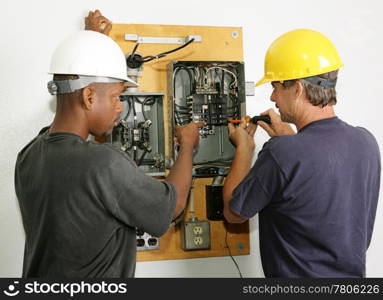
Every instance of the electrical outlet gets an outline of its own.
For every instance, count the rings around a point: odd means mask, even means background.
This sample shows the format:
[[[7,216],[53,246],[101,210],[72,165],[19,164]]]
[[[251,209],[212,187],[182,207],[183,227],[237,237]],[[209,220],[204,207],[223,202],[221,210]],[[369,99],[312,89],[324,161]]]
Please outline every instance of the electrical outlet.
[[[181,222],[181,246],[183,250],[197,250],[210,249],[210,225],[209,221],[200,221],[197,219],[192,219],[186,222],[185,221]]]
[[[137,251],[148,250],[155,250],[160,248],[160,239],[156,237],[154,237],[143,231],[139,229],[136,229],[136,233]]]
[[[201,226],[194,226],[193,231],[195,235],[201,235],[203,232],[203,230]]]
[[[203,243],[203,238],[200,236],[195,236],[193,240],[194,244],[197,246],[202,245]]]

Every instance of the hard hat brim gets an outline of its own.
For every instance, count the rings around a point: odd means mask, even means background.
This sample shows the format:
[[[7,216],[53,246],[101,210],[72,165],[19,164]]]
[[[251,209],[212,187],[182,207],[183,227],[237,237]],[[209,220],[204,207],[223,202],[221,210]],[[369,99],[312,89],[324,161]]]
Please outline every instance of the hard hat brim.
[[[126,86],[129,87],[138,87],[139,85],[138,83],[127,77],[125,80],[126,82]]]
[[[268,78],[264,76],[264,77],[255,84],[255,87],[257,87],[261,85],[272,81]]]

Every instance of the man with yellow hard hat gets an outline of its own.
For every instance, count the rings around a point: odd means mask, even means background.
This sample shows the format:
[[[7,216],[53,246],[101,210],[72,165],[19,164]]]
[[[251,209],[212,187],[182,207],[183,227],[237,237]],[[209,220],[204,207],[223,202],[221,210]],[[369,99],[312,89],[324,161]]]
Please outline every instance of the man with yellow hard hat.
[[[255,146],[253,138],[257,125],[247,125],[244,119],[238,127],[229,126],[230,138],[237,147],[231,170],[225,182],[224,191],[224,216],[229,223],[241,223],[259,213],[259,233],[262,264],[266,277],[365,277],[366,252],[371,240],[379,193],[380,177],[380,153],[375,137],[364,128],[351,126],[337,117],[333,107],[337,101],[335,88],[339,69],[343,66],[337,51],[329,39],[319,32],[305,29],[300,29],[285,33],[274,41],[268,49],[265,59],[265,75],[256,85],[270,82],[273,88],[271,99],[279,110],[280,115],[270,109],[263,114],[270,116],[271,124],[257,122],[271,137],[260,152],[253,168],[250,163]],[[296,124],[297,134],[287,123]]]

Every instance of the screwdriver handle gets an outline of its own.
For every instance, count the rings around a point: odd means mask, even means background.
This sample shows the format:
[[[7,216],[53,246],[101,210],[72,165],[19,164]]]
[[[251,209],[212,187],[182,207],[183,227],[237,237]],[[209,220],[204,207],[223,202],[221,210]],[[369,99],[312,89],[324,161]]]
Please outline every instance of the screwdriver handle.
[[[271,124],[271,120],[269,116],[265,115],[263,116],[255,116],[250,119],[250,123],[251,122],[255,124],[258,122],[256,121],[262,121],[266,123]]]
[[[251,123],[250,122],[255,124],[258,122],[256,121],[261,121],[265,122],[269,124],[271,124],[271,121],[269,116],[265,115],[266,116],[253,116],[255,117],[246,116],[245,119],[247,123]],[[230,120],[229,122],[233,124],[237,124],[241,123],[241,120]]]

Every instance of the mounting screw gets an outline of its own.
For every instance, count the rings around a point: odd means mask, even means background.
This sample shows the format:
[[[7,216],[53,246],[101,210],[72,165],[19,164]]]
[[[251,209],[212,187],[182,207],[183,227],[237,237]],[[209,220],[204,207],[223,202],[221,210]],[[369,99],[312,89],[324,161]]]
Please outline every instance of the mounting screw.
[[[243,251],[244,250],[244,246],[243,243],[239,242],[237,245],[238,252],[239,251]]]
[[[232,31],[231,35],[233,39],[234,38],[238,38],[239,36],[239,32],[237,31]]]

